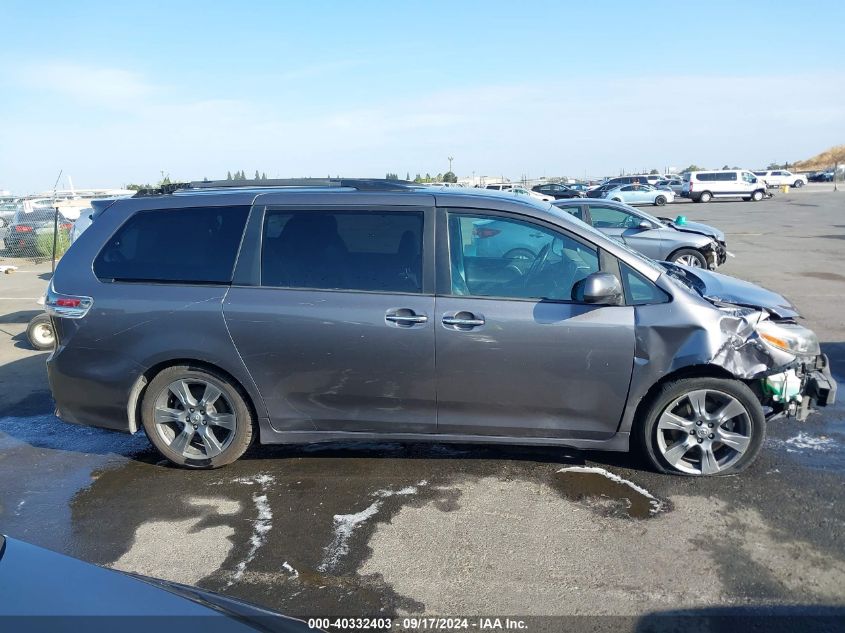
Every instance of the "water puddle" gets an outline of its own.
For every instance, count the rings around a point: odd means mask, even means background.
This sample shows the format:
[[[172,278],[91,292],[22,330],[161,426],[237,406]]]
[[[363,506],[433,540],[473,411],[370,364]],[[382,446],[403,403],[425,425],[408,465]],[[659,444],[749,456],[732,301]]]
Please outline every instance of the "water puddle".
[[[648,519],[665,510],[665,504],[643,488],[602,468],[577,466],[564,468],[555,473],[552,486],[566,498],[570,500],[583,503],[607,516],[621,516],[636,519]]]

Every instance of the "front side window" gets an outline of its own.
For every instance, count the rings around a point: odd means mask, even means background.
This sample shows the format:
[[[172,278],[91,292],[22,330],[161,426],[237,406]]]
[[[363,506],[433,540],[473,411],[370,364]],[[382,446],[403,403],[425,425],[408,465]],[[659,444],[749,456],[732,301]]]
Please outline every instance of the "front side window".
[[[600,269],[596,247],[588,246],[562,233],[520,220],[491,216],[449,214],[449,233],[451,280],[451,294],[456,295],[525,299],[571,301],[573,287],[577,282]]]
[[[94,273],[102,280],[168,283],[201,283],[230,284],[235,261],[249,210],[249,206],[149,210],[138,212],[120,227],[103,248],[94,263]]]
[[[640,219],[635,215],[614,207],[595,205],[590,205],[590,213],[593,226],[598,229],[609,228],[633,228],[639,225]]]
[[[275,287],[385,292],[422,293],[423,212],[310,211],[267,210],[264,221],[261,260],[261,285]]]
[[[623,284],[627,297],[627,302],[631,305],[641,305],[659,303],[665,303],[669,301],[670,297],[653,283],[625,263],[620,261],[620,270],[622,277]]]
[[[742,175],[743,180],[747,183],[752,184],[757,182],[757,177],[752,174],[748,172],[743,172]]]

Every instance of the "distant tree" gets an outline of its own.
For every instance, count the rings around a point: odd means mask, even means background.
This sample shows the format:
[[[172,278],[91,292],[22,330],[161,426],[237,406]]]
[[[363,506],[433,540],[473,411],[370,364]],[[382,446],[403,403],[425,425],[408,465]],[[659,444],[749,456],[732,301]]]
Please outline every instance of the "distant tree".
[[[420,173],[416,173],[415,178],[414,176],[413,182],[417,183],[421,183],[423,181],[421,176]]]
[[[706,169],[705,168],[698,166],[694,164],[691,164],[683,170],[681,171],[684,172],[700,171],[704,169]]]
[[[772,162],[765,168],[768,170],[774,170],[783,169],[784,167],[778,163]]]
[[[442,175],[442,182],[453,183],[457,183],[457,178],[455,174],[451,171],[449,171]]]
[[[231,171],[227,171],[227,175],[226,180],[230,181],[233,179]]]
[[[648,173],[653,175],[657,175],[660,173],[657,169],[653,169]]]
[[[428,183],[432,181],[432,177],[431,176],[427,171],[423,181],[424,182]]]
[[[406,176],[405,180],[408,181],[410,181],[411,180],[409,172],[406,172]]]
[[[730,168],[726,163],[722,168],[722,170],[729,170]]]
[[[138,191],[144,189],[150,189],[153,187],[149,183],[145,184],[137,184],[133,183],[125,186],[125,189],[134,191]]]
[[[390,172],[386,173],[385,178],[387,180],[397,180],[399,179],[397,174],[395,173]]]
[[[262,172],[261,176],[261,180],[267,180],[267,177],[266,172]]]
[[[442,173],[438,173],[435,178],[435,182],[443,182],[443,175]]]
[[[258,181],[259,179],[260,181],[260,174],[258,170],[255,171],[254,180]]]

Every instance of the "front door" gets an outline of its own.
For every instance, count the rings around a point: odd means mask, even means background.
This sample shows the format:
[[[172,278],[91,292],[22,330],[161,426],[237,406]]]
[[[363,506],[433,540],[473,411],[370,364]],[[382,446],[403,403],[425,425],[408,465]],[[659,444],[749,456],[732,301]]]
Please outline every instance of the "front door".
[[[309,210],[272,207],[263,212],[260,285],[232,287],[225,301],[224,313],[231,335],[269,410],[272,426],[281,431],[435,432],[436,404],[434,368],[434,289],[424,287],[423,238],[433,221],[431,209],[381,210]]]
[[[559,230],[499,213],[457,210],[439,215],[438,237],[449,244],[439,250],[438,267],[449,273],[440,276],[435,310],[438,408],[438,432],[501,436],[592,438],[608,437],[616,431],[626,399],[632,370],[634,347],[634,316],[633,307],[588,305],[571,300],[574,283],[599,270],[599,254],[594,246]],[[537,250],[530,259],[511,257],[515,247],[529,239]]]

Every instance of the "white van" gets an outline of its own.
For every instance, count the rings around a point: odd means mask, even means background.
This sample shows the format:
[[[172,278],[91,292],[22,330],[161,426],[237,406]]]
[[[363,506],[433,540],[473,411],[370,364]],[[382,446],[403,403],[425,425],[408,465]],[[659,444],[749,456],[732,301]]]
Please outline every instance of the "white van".
[[[745,170],[713,170],[689,172],[683,174],[683,184],[681,196],[688,198],[695,202],[708,202],[714,198],[739,198],[757,201],[762,200],[766,194],[766,183],[752,172]]]

